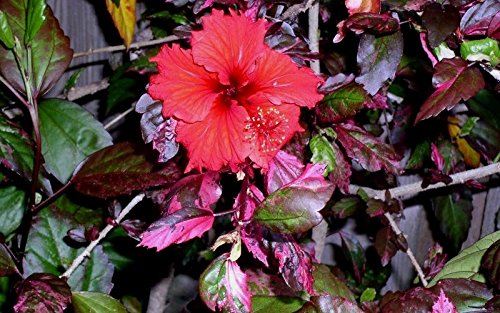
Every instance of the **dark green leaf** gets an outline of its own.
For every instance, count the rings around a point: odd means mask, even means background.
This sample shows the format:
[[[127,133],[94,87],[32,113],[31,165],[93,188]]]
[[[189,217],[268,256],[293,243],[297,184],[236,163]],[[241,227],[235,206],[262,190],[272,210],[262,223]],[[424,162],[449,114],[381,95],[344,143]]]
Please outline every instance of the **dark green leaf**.
[[[77,249],[68,245],[64,238],[69,230],[82,225],[87,228],[100,221],[99,213],[74,203],[65,197],[61,197],[50,207],[44,209],[38,214],[29,234],[26,250],[26,255],[23,261],[24,274],[28,274],[39,272],[51,273],[59,276],[83,250],[83,248]],[[85,260],[79,268],[73,273],[68,282],[73,290],[94,291],[108,293],[112,287],[111,279],[113,274],[113,268],[108,260],[107,255],[103,253],[102,247],[98,246],[92,252],[90,258]]]
[[[354,273],[354,275],[358,281],[361,282],[365,271],[366,260],[364,250],[358,240],[353,236],[346,233],[341,232],[340,234],[342,242],[342,249],[346,257],[351,263]]]
[[[38,33],[46,17],[44,13],[46,6],[46,0],[27,0],[27,6],[26,27],[24,40],[25,44],[29,45]]]
[[[292,234],[301,233],[309,230],[321,222],[322,216],[319,212],[330,198],[333,192],[333,186],[323,178],[324,165],[317,164],[312,166],[308,166],[302,174],[297,179],[269,195],[259,206],[256,210],[254,216],[254,220],[258,223],[273,231],[281,233]]]
[[[63,280],[51,274],[43,273],[36,273],[31,275],[19,284],[16,289],[18,296],[17,302],[14,307],[14,311],[20,313],[42,312],[59,313],[63,313],[64,309],[69,305],[71,298],[71,291],[67,283]]]
[[[80,292],[72,291],[72,302],[75,313],[127,313],[127,311],[123,305],[117,300],[106,294],[94,292]]]
[[[42,152],[46,162],[46,166],[51,173],[63,183],[67,182],[73,173],[78,164],[91,154],[103,148],[112,144],[112,138],[99,122],[88,112],[77,104],[67,101],[59,99],[52,99],[41,102],[39,106],[40,128],[43,143],[42,148]]]
[[[20,49],[20,59],[22,68],[26,70],[28,75],[31,79],[31,87],[33,91],[33,96],[36,97],[45,93],[56,83],[71,61],[73,53],[69,43],[69,38],[65,36],[61,28],[50,7],[46,7],[44,14],[45,19],[43,21],[41,27],[32,40],[30,44],[31,49],[29,55],[31,55],[31,62],[27,63],[28,55],[28,49]],[[18,38],[24,38],[28,36],[26,31],[27,15],[30,10],[28,7],[28,1],[6,0],[0,1],[0,10],[4,11],[6,15],[14,36]],[[26,94],[24,82],[12,51],[7,50],[0,46],[0,73],[5,77],[14,88],[22,93]],[[33,13],[34,18],[32,31],[36,28],[39,7]],[[42,2],[42,0],[33,0],[35,1]],[[28,64],[32,65],[30,68]]]
[[[8,121],[4,116],[0,114],[0,163],[6,168],[15,172],[28,180],[31,180],[34,156],[32,145],[27,133],[25,132],[17,125]]]
[[[483,276],[478,274],[480,267],[482,258],[485,253],[496,241],[500,240],[500,230],[481,239],[469,247],[460,252],[457,256],[448,261],[441,271],[429,282],[429,287],[433,286],[440,280],[448,278],[470,278],[481,282],[485,281]]]
[[[325,136],[319,135],[315,135],[310,141],[309,146],[313,155],[310,160],[314,163],[320,163],[328,165],[326,166],[325,175],[329,173],[330,181],[334,183],[335,186],[337,186],[345,192],[347,192],[351,173],[350,164],[345,159],[343,154],[340,150],[336,143],[329,141]]]
[[[70,90],[75,86],[79,78],[85,69],[86,68],[81,68],[77,70],[68,78],[64,87],[64,94],[67,95]]]
[[[416,145],[410,157],[406,166],[406,169],[411,170],[421,169],[423,166],[425,161],[430,159],[431,153],[431,146],[429,141],[423,141]]]
[[[354,195],[350,197],[345,197],[336,202],[332,207],[331,211],[336,218],[346,218],[354,215],[359,212],[364,208],[364,204],[362,200]]]
[[[172,162],[162,165],[158,165],[156,161],[156,157],[150,154],[147,147],[124,142],[103,149],[95,153],[87,159],[73,179],[79,192],[101,198],[107,198],[130,193],[131,191],[144,189],[155,186],[170,184],[176,181],[180,178],[181,173],[176,164]]]
[[[19,272],[15,263],[15,262],[7,249],[3,244],[0,244],[0,277],[3,276],[7,276],[15,273],[19,273]]]
[[[479,118],[477,117],[469,117],[461,128],[459,134],[460,137],[464,137],[470,135],[471,132],[479,120]]]
[[[119,105],[128,102],[129,104],[133,101],[138,99],[144,92],[147,82],[144,76],[132,71],[128,72],[125,70],[132,64],[128,64],[117,69],[110,79],[106,102],[106,115]]]
[[[458,150],[455,145],[454,145],[448,140],[441,140],[438,145],[438,149],[444,160],[444,166],[443,170],[442,170],[444,174],[449,174],[453,172],[459,163],[463,162],[462,154]]]
[[[322,123],[333,123],[350,118],[356,114],[359,110],[363,108],[365,103],[371,100],[369,96],[364,89],[359,84],[351,83],[336,90],[329,94],[320,102],[316,108],[316,113]]]
[[[13,48],[15,43],[14,40],[13,34],[11,29],[6,15],[4,11],[0,11],[0,40],[8,49],[12,49]]]
[[[469,108],[473,111],[478,114],[481,120],[485,121],[497,130],[500,129],[500,106],[497,104],[500,103],[500,99],[499,95],[485,89],[478,92],[474,97],[467,101]]]
[[[488,248],[482,259],[481,266],[490,284],[491,284],[498,290],[500,290],[500,239]]]
[[[466,237],[470,224],[472,205],[471,201],[463,198],[459,195],[455,193],[450,195],[436,197],[432,199],[433,209],[438,220],[442,231],[451,242],[453,249],[458,250],[461,244]]]
[[[394,77],[403,53],[403,37],[402,33],[398,31],[396,33],[384,36],[376,37],[373,35],[364,34],[361,38],[359,45],[357,56],[357,61],[361,71],[360,75],[356,78],[356,82],[363,85],[365,90],[371,95],[375,95],[387,80],[392,80]]]
[[[328,295],[334,297],[341,297],[353,301],[357,300],[355,296],[345,284],[331,272],[328,266],[320,264],[315,264],[313,268],[314,284],[314,290],[320,295]]]
[[[377,252],[381,259],[382,266],[385,266],[389,264],[392,258],[398,250],[397,241],[397,237],[390,227],[384,227],[377,232],[375,240],[375,247]]]
[[[434,48],[438,46],[450,35],[456,30],[460,22],[460,14],[456,8],[451,5],[445,5],[444,7],[438,3],[431,3],[426,6],[423,13],[422,18],[423,25],[427,29],[428,33],[427,37],[431,48]]]
[[[21,223],[24,213],[27,207],[27,197],[24,191],[20,190],[13,186],[9,187],[4,187],[0,188],[0,233],[7,237],[18,228]]]

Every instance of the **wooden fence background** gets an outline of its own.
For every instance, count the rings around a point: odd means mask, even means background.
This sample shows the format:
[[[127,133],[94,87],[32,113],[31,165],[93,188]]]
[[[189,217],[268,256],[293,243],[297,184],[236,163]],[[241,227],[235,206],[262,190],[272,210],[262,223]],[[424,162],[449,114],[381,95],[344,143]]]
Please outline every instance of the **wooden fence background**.
[[[71,45],[75,52],[85,51],[91,48],[98,48],[122,43],[117,39],[116,33],[106,12],[104,0],[48,0],[48,1],[66,34],[71,40]],[[500,187],[495,187],[486,191],[476,192],[473,196],[474,211],[468,237],[462,247],[466,247],[479,239],[495,230],[497,217],[500,205]],[[415,205],[405,208],[404,212],[405,218],[399,221],[400,227],[408,237],[409,245],[422,265],[428,249],[433,243],[432,233],[428,221],[427,214],[430,214],[420,205]],[[82,66],[87,66],[79,80],[77,86],[82,86],[102,80],[105,76],[110,53],[102,53],[79,58],[74,60],[69,71],[70,73]],[[399,252],[392,261],[393,273],[387,285],[384,290],[396,290],[408,287],[414,277],[413,269],[406,255]],[[323,256],[323,261],[332,262],[332,249],[327,248]],[[327,243],[339,244],[339,236],[335,234],[327,238]],[[64,78],[52,94],[60,93],[64,85]],[[416,180],[411,177],[403,177],[400,183],[404,184]],[[356,232],[348,226],[345,231]],[[87,104],[91,112],[93,105]],[[421,197],[425,197],[425,193]]]

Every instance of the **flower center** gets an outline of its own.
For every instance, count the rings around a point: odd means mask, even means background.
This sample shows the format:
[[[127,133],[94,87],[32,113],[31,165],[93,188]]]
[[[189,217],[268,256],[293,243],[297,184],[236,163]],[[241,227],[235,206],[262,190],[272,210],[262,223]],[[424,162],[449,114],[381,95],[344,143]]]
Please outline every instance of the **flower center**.
[[[258,145],[258,149],[264,153],[270,153],[279,150],[283,144],[289,131],[288,120],[285,115],[275,108],[271,107],[264,110],[260,107],[257,107],[256,113],[253,117],[248,117],[246,123],[244,130],[245,134],[245,140]]]

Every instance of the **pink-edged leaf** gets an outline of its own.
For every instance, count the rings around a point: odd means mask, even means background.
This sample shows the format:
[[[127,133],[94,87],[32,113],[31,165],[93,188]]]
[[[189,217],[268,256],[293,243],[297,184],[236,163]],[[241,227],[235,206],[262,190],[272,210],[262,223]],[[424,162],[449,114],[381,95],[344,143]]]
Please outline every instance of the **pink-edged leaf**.
[[[170,162],[162,166],[158,165],[147,152],[149,150],[146,146],[141,146],[126,142],[110,146],[98,151],[90,156],[83,164],[72,179],[78,192],[101,198],[108,198],[129,193],[135,190],[143,190],[151,187],[163,185],[168,185],[179,179],[181,173],[175,162]]]
[[[349,300],[345,299],[345,298],[327,295],[317,296],[311,297],[310,301],[304,305],[304,307],[296,313],[318,313],[322,312],[335,313],[362,313],[365,311],[361,310],[354,300]]]
[[[267,238],[273,254],[279,263],[279,270],[288,286],[297,291],[304,290],[310,294],[314,294],[313,284],[314,282],[314,278],[312,274],[312,258],[295,240],[291,235],[272,233]]]
[[[456,106],[462,100],[467,100],[474,96],[478,91],[484,88],[485,84],[483,77],[479,69],[473,67],[469,67],[467,62],[458,57],[453,59],[444,59],[435,65],[435,72],[433,78],[433,82],[437,88],[429,98],[425,101],[416,117],[415,123],[421,122],[420,121],[437,115],[445,109],[449,110]]]
[[[358,34],[366,32],[378,35],[389,34],[397,31],[400,29],[398,20],[394,18],[387,14],[381,14],[364,12],[362,13],[356,13],[350,16],[345,21],[344,26],[354,32]]]
[[[486,34],[493,18],[500,12],[500,3],[495,0],[487,0],[481,3],[478,3],[468,9],[463,16],[460,22],[460,29],[463,34],[467,36],[481,36]]]
[[[237,216],[238,221],[244,221],[242,222],[250,221],[253,217],[255,210],[260,203],[264,200],[264,196],[260,190],[254,185],[245,180],[243,184],[240,192],[237,197],[233,206],[233,208],[237,210],[238,213]]]
[[[449,36],[456,30],[460,22],[460,13],[453,5],[447,5],[443,6],[438,3],[431,3],[426,5],[422,16],[422,21],[424,26],[428,32],[427,38],[432,49],[438,46]]]
[[[340,124],[335,127],[337,133],[338,139],[346,151],[348,156],[358,162],[365,170],[373,172],[383,169],[395,174],[400,173],[400,166],[398,161],[399,157],[391,146],[382,142],[368,133],[363,129],[351,124]]]
[[[351,165],[345,160],[344,155],[338,146],[335,142],[331,142],[324,136],[320,135],[316,135],[312,137],[309,144],[313,155],[311,159],[312,163],[319,163],[327,165],[325,173],[329,173],[329,178],[333,185],[341,189],[345,193],[347,193],[351,174]]]
[[[358,83],[363,85],[365,89],[369,94],[374,95],[382,88],[386,81],[394,78],[403,53],[403,34],[399,31],[392,34],[377,37],[373,35],[363,34],[360,40],[357,55],[357,63],[361,70],[360,75],[354,80]]]
[[[498,40],[500,40],[500,12],[498,12],[492,19],[488,27],[487,34],[488,37]]]
[[[370,97],[360,84],[352,83],[336,89],[325,97],[316,107],[316,114],[322,123],[328,124],[329,123],[334,123],[353,117],[360,110],[364,107],[365,103],[370,102]]]
[[[289,154],[284,151],[279,151],[269,164],[269,167],[265,177],[265,184],[267,193],[271,193],[275,191],[297,178],[304,170],[304,164],[298,160],[298,158],[293,155]]]
[[[263,229],[259,224],[250,223],[245,226],[241,232],[241,239],[244,244],[249,251],[254,257],[260,261],[267,267],[269,266],[268,259],[269,251],[269,247],[265,244],[263,236]]]
[[[33,37],[30,43],[30,54],[27,47],[23,45],[20,50],[20,54],[21,66],[27,71],[27,75],[31,78],[30,82],[33,96],[37,97],[44,94],[55,85],[70,63],[73,55],[73,51],[70,47],[70,41],[68,37],[64,35],[63,31],[49,6],[46,6],[41,17],[37,17],[42,20],[40,30],[31,36]],[[13,35],[20,39],[25,38],[25,31],[31,31],[26,29],[29,9],[33,4],[28,5],[28,1],[5,0],[0,1],[0,10],[6,13],[7,20],[12,30]],[[0,44],[0,74],[4,76],[14,88],[22,93],[26,94],[22,76],[12,50],[7,50]]]
[[[363,248],[357,239],[353,236],[343,232],[341,232],[340,235],[342,243],[342,249],[346,257],[351,263],[353,269],[354,275],[359,283],[361,281],[365,271],[366,264],[366,260],[365,253]]]
[[[229,253],[225,253],[214,260],[202,274],[200,277],[200,296],[207,306],[213,311],[218,310],[225,312],[251,312],[251,294],[248,287],[248,283],[246,274],[242,272],[240,268],[236,262],[229,260]]]
[[[290,234],[301,233],[309,230],[321,222],[322,216],[319,212],[330,198],[334,189],[333,185],[322,176],[326,166],[322,164],[309,165],[309,164],[301,175],[294,180],[268,196],[257,208],[254,215],[254,221],[273,231]]]
[[[382,266],[387,266],[394,255],[395,255],[398,250],[397,241],[397,237],[390,227],[384,227],[377,232],[375,240],[375,247],[377,252],[381,259]]]
[[[212,211],[208,209],[195,208],[191,207],[184,207],[162,218],[150,225],[148,229],[142,235],[142,239],[139,245],[150,248],[155,248],[159,251],[173,244],[178,244],[189,240],[196,237],[200,237],[213,226],[214,216]],[[177,203],[175,199],[172,201]]]
[[[5,248],[4,244],[0,244],[0,277],[3,276],[7,276],[16,273],[20,274],[15,263],[6,247]]]
[[[443,253],[443,249],[439,243],[434,243],[432,247],[429,250],[425,261],[424,263],[423,271],[427,278],[432,278],[442,270],[446,263],[448,259],[447,254]]]
[[[450,301],[446,296],[446,295],[443,290],[444,289],[440,289],[440,293],[438,298],[434,303],[432,307],[432,313],[458,313],[457,309],[456,308]]]
[[[444,168],[444,159],[436,145],[433,143],[431,143],[431,158],[432,160],[435,164],[438,171],[442,171]]]
[[[25,312],[50,313],[62,313],[71,301],[71,290],[65,281],[52,274],[41,273],[37,273],[31,275],[23,281],[15,288],[18,295],[17,301],[14,307],[14,311],[17,313]]]

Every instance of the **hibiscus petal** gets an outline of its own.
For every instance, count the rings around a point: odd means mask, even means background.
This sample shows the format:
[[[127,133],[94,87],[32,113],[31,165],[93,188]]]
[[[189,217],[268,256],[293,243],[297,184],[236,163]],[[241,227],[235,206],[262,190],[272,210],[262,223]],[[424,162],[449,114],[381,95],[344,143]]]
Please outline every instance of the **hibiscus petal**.
[[[264,54],[257,62],[256,69],[251,75],[250,80],[254,86],[253,91],[263,93],[273,104],[280,104],[284,102],[312,108],[323,96],[318,93],[317,88],[322,81],[310,68],[300,68],[293,62],[289,56],[276,52],[271,49],[267,48]]]
[[[148,92],[152,98],[163,101],[163,107],[162,114],[167,117],[174,116],[178,119],[187,122],[196,122],[204,119],[210,110],[218,94],[217,90],[219,87],[216,74],[207,72],[205,68],[194,63],[190,50],[181,49],[178,44],[174,44],[171,48],[166,45],[162,47],[158,55],[152,58],[151,61],[157,62],[159,74],[151,76]]]
[[[215,104],[204,120],[192,124],[180,122],[177,127],[177,140],[187,148],[190,161],[186,169],[187,172],[194,168],[200,169],[205,168],[211,170],[218,170],[228,164],[231,166],[243,162],[250,152],[251,146],[249,142],[245,140],[244,128],[248,115],[243,107],[239,106],[234,103],[225,103],[222,96],[215,101]]]
[[[293,135],[297,131],[304,131],[299,124],[300,109],[298,106],[285,103],[281,105],[274,105],[265,98],[261,97],[253,97],[251,105],[245,106],[250,117],[246,127],[246,137],[252,141],[254,149],[250,155],[250,159],[256,163],[260,167],[267,169],[269,163],[280,149]]]
[[[209,71],[218,73],[220,82],[226,85],[228,85],[238,78],[240,84],[245,83],[240,80],[247,74],[253,70],[256,60],[264,51],[265,47],[264,42],[265,28],[265,24],[263,20],[252,21],[250,18],[243,15],[239,15],[233,11],[228,15],[224,15],[223,11],[215,10],[211,14],[202,18],[203,30],[194,32],[192,34],[193,57],[196,63],[202,65]]]

